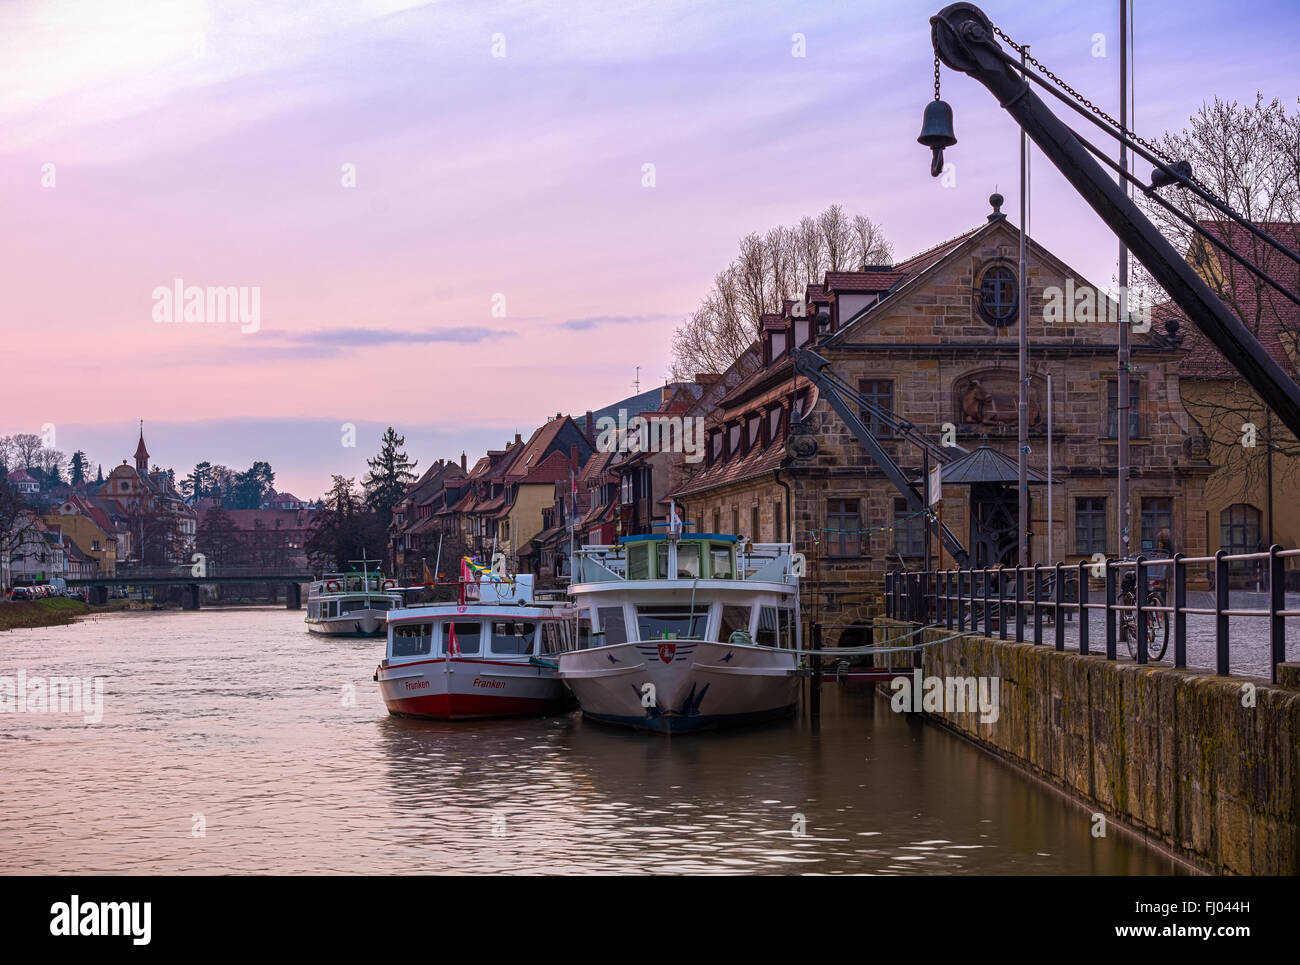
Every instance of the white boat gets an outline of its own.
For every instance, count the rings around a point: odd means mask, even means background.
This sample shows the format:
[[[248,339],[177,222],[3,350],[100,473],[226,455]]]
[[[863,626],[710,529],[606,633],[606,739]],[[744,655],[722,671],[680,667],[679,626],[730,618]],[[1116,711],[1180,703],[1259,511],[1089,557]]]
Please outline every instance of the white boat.
[[[479,600],[411,606],[388,612],[388,651],[374,674],[389,714],[450,720],[533,715],[567,711],[574,701],[557,674],[554,653],[570,645],[568,637],[574,630],[574,611],[568,605],[533,601],[533,576],[524,574],[508,581],[479,580]]]
[[[758,722],[790,715],[798,700],[801,645],[798,615],[798,579],[793,573],[791,544],[738,544],[736,536],[671,534],[627,537],[618,545],[586,546],[578,553],[570,593],[578,613],[573,648],[558,655],[559,677],[571,688],[586,716],[605,722],[671,733]]]
[[[362,574],[328,574],[310,584],[305,622],[312,633],[340,636],[377,636],[384,632],[388,612],[403,605],[403,599],[394,580],[384,578],[380,571],[370,572],[366,566],[371,560],[354,561],[362,564]]]

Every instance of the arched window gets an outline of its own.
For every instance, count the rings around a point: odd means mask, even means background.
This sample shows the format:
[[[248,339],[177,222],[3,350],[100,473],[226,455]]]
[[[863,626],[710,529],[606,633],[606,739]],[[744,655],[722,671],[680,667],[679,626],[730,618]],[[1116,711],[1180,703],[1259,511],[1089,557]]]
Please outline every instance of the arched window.
[[[1015,322],[1018,314],[1018,287],[1015,273],[1007,265],[995,264],[987,269],[981,278],[978,305],[980,315],[989,324],[999,328],[1007,327]]]

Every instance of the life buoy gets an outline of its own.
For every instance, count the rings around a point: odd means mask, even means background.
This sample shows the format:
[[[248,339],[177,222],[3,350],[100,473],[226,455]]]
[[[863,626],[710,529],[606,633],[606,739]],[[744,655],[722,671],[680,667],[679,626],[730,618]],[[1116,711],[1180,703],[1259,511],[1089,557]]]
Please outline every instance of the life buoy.
[[[388,579],[383,582],[382,587],[383,590],[387,590],[395,588],[397,584],[395,580],[391,579]]]
[[[330,580],[324,585],[327,592],[335,593],[340,591],[341,587],[337,580]]]
[[[462,614],[467,611],[467,606],[457,606],[457,612]]]

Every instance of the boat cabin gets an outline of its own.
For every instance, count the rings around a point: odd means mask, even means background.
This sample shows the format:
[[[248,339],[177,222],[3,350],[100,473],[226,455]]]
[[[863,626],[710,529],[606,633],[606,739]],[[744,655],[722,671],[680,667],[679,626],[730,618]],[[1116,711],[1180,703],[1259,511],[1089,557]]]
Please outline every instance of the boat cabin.
[[[572,609],[520,608],[520,613],[498,614],[482,614],[451,612],[433,613],[414,611],[390,619],[387,657],[391,660],[406,658],[460,656],[471,658],[529,658],[572,648],[571,637],[574,631]]]

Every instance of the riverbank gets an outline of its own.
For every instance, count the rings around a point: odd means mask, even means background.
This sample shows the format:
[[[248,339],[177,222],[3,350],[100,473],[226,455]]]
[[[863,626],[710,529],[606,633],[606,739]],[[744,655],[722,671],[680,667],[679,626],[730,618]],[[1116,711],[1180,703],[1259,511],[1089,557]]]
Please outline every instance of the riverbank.
[[[90,614],[128,610],[144,610],[153,609],[153,604],[132,600],[112,600],[105,606],[94,606],[65,597],[50,597],[33,601],[9,601],[0,603],[0,631],[24,628],[32,628],[63,625],[74,622],[78,617]]]

